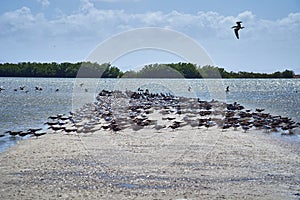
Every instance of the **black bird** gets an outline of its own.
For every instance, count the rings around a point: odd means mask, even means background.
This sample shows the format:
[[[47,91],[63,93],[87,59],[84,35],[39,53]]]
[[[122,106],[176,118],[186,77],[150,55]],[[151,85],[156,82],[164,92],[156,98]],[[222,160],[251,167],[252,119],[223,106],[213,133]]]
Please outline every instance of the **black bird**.
[[[266,109],[261,109],[257,108],[256,111],[260,113],[264,111]]]
[[[242,128],[246,134],[246,132],[251,128],[248,126],[242,126]]]
[[[28,132],[32,133],[42,130],[42,128],[31,128],[27,130]]]
[[[235,34],[238,40],[239,38],[239,33],[238,32],[239,30],[245,28],[243,27],[242,27],[241,23],[243,22],[241,21],[237,21],[236,23],[237,25],[232,27],[234,30]]]
[[[57,119],[60,117],[57,115],[51,115],[53,116],[49,116],[48,119],[53,119],[51,120]]]
[[[49,122],[43,123],[51,126],[53,125],[56,125],[60,122],[58,121],[51,121]]]
[[[110,129],[111,127],[111,130],[115,132],[123,130],[116,124],[111,124]]]
[[[31,132],[27,131],[23,131],[18,134],[18,135],[22,137],[26,136],[27,135],[31,134]]]
[[[241,125],[237,124],[233,124],[234,130],[238,130],[236,129]]]
[[[222,127],[222,131],[226,131],[225,130],[230,128],[232,125],[230,124],[224,124]]]
[[[178,124],[174,123],[171,125],[167,127],[169,127],[173,129],[174,131],[177,127],[178,128],[181,126]]]
[[[37,138],[41,136],[46,134],[48,132],[44,131],[37,131],[32,134]]]
[[[70,132],[75,132],[79,129],[78,128],[73,126],[71,127],[66,127],[64,128],[65,132],[69,133]]]
[[[102,128],[105,129],[105,130],[110,128],[110,125],[108,124],[106,125],[102,125]]]
[[[7,133],[11,136],[15,136],[21,133],[23,131],[8,131],[4,132]]]

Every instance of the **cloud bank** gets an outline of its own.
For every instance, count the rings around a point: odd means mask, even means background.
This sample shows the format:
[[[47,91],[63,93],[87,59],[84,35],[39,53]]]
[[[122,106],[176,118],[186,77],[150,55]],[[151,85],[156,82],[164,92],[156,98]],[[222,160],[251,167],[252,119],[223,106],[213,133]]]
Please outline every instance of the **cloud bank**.
[[[161,11],[141,13],[128,13],[123,10],[104,10],[96,8],[92,2],[87,0],[82,0],[79,8],[71,14],[65,14],[61,13],[54,17],[45,17],[44,13],[33,13],[31,9],[27,7],[4,13],[0,17],[0,37],[1,44],[13,47],[16,51],[24,47],[35,49],[36,48],[47,49],[50,45],[60,47],[62,52],[64,50],[73,51],[69,48],[76,48],[81,49],[78,54],[85,53],[100,42],[115,34],[135,28],[148,27],[159,27],[172,29],[184,33],[198,41],[205,44],[219,58],[222,63],[224,59],[217,50],[212,48],[220,48],[224,53],[232,47],[229,43],[236,40],[231,26],[235,25],[235,21],[241,20],[246,28],[241,31],[241,48],[247,49],[247,44],[257,43],[257,45],[263,45],[261,51],[269,51],[269,47],[277,43],[277,48],[293,48],[297,50],[300,43],[300,13],[291,13],[287,16],[281,19],[275,20],[269,20],[257,18],[251,11],[246,11],[242,12],[236,16],[224,16],[216,12],[204,12],[200,11],[194,14],[190,14],[176,11],[166,13]],[[44,6],[49,6],[49,0],[38,0]],[[65,57],[71,59],[71,52],[69,53],[62,53],[61,58]],[[118,0],[103,0],[113,2]],[[3,52],[1,57],[6,55]]]
[[[0,16],[0,33],[2,37],[11,36],[24,36],[27,34],[34,35],[38,37],[49,37],[49,36],[75,38],[85,37],[89,38],[98,37],[104,37],[134,28],[147,27],[152,26],[157,27],[174,29],[192,35],[198,35],[202,37],[213,38],[225,38],[233,36],[230,27],[235,24],[236,19],[243,21],[246,28],[242,33],[244,38],[254,37],[257,39],[279,38],[283,36],[294,37],[296,39],[300,32],[300,13],[291,13],[284,18],[275,21],[259,19],[250,11],[245,11],[236,16],[223,16],[216,12],[199,12],[193,15],[175,11],[164,13],[159,11],[155,12],[139,13],[135,14],[127,13],[123,10],[105,10],[97,9],[89,0],[81,1],[81,7],[75,12],[69,15],[58,16],[52,19],[46,18],[43,13],[32,13],[31,9],[27,7],[23,7],[17,10],[5,13]],[[38,0],[44,5],[49,5],[49,1],[45,0]],[[104,0],[107,1],[118,1],[116,0]]]

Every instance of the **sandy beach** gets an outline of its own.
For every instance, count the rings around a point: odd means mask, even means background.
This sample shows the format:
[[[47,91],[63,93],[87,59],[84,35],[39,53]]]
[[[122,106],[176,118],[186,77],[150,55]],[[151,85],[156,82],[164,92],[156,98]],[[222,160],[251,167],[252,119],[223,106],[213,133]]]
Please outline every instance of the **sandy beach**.
[[[123,128],[117,131],[100,128],[94,131],[85,132],[84,130],[68,133],[64,130],[54,131],[38,138],[34,137],[21,141],[15,146],[0,154],[0,171],[1,177],[0,182],[1,188],[0,199],[300,199],[300,149],[298,144],[286,142],[278,137],[274,137],[260,129],[252,128],[245,132],[241,127],[224,129],[217,126],[201,126],[193,127],[182,122],[183,113],[167,116],[175,116],[172,122],[167,119],[161,120],[160,110],[156,109],[139,122],[146,122],[146,118],[156,121],[156,125],[146,125],[140,129]],[[155,131],[158,122],[166,127]],[[111,129],[121,127],[110,121]],[[99,119],[98,125],[103,125],[107,120]],[[176,121],[182,125],[172,128]],[[214,118],[220,113],[215,112]],[[117,111],[117,105],[113,108]]]

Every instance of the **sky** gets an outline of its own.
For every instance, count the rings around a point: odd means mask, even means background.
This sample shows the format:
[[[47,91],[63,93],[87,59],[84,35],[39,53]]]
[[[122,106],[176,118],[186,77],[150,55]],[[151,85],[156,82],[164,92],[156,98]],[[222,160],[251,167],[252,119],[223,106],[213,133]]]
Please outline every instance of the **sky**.
[[[1,0],[0,5],[0,63],[37,62],[76,62],[85,61],[96,47],[113,37],[121,33],[139,28],[154,27],[171,30],[185,35],[199,44],[206,52],[216,66],[224,68],[228,71],[241,71],[264,72],[270,73],[287,69],[293,70],[296,74],[300,74],[300,0],[292,0],[277,1],[271,0],[175,0],[32,0]],[[164,51],[147,49],[128,53],[111,63],[123,70],[135,69],[145,64],[154,63],[166,63],[184,61],[180,56]],[[236,39],[232,28],[236,21],[242,21],[245,28],[240,31],[240,40]],[[118,48],[117,44],[114,48]]]

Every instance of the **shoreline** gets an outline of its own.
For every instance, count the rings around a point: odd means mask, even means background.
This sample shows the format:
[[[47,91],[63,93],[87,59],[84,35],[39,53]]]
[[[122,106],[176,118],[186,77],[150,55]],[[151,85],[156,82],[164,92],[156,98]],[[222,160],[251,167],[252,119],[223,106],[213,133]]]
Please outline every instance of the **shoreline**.
[[[0,158],[1,189],[0,198],[5,199],[136,199],[213,199],[221,198],[240,199],[300,199],[300,182],[300,146],[270,137],[271,131],[267,126],[280,123],[275,130],[285,127],[291,121],[287,118],[268,115],[259,110],[254,114],[246,111],[239,103],[227,104],[217,101],[202,101],[194,98],[176,97],[164,94],[157,95],[144,91],[123,93],[119,91],[112,92],[104,90],[98,94],[96,103],[87,104],[70,115],[60,115],[50,116],[54,119],[48,122],[60,122],[53,125],[48,124],[51,130],[44,135],[37,135],[21,141],[16,145],[1,153]],[[269,123],[271,119],[272,124],[257,124],[265,121]]]

